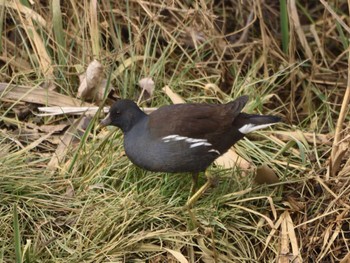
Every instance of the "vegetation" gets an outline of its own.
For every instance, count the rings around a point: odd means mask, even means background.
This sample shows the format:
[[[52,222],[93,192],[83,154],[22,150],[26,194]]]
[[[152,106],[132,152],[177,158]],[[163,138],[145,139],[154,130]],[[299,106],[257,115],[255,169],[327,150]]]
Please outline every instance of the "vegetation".
[[[348,1],[239,1],[161,0],[99,1],[44,1],[10,0],[0,2],[1,27],[0,114],[0,230],[0,262],[308,262],[350,262],[350,190],[349,131],[350,64],[349,47],[350,21]],[[189,195],[191,176],[184,174],[167,174],[147,172],[132,165],[123,153],[122,132],[115,129],[97,129],[102,107],[119,97],[135,99],[143,107],[158,107],[180,97],[187,102],[225,103],[245,93],[251,97],[244,111],[282,116],[284,123],[254,134],[236,144],[235,151],[242,159],[235,167],[215,165],[209,169],[211,173],[218,176],[219,182],[200,199],[191,212],[200,224],[194,226],[191,214],[182,208]],[[88,68],[94,60],[97,64],[98,91],[88,98],[78,87],[85,81],[81,75],[94,80]],[[45,114],[43,107],[98,107],[97,114]],[[142,91],[138,83],[144,78],[154,80],[155,88],[151,92]],[[267,181],[266,173],[279,178],[270,185],[255,182]]]

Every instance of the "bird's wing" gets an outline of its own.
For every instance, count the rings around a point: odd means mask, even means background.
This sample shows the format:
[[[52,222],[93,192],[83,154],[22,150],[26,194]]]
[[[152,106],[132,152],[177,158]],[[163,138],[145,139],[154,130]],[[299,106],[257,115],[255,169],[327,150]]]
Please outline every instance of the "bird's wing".
[[[157,137],[163,138],[170,135],[177,135],[185,137],[207,139],[208,141],[231,128],[233,121],[241,111],[248,100],[248,96],[243,96],[229,103],[221,105],[205,104],[179,104],[167,106],[164,106],[149,115],[148,127],[152,135]]]

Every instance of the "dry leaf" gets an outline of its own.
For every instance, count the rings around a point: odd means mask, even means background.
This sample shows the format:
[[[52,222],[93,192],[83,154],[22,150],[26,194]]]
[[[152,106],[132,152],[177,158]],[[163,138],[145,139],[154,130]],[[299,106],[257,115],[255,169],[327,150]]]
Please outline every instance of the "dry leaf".
[[[279,257],[278,262],[281,263],[289,263],[289,245],[287,225],[286,222],[285,217],[283,217],[283,219],[281,223],[280,238],[279,253]]]
[[[71,182],[71,181],[66,182],[68,183],[66,189],[65,197],[71,198],[75,196],[75,193],[74,188]]]
[[[205,42],[206,42],[207,39],[204,33],[197,30],[191,27],[189,27],[185,29],[185,34],[183,38],[182,39],[182,44],[188,47],[198,49],[198,43],[199,45],[201,44]]]
[[[345,141],[338,146],[337,152],[335,152],[334,156],[331,156],[331,160],[330,161],[332,165],[331,170],[331,176],[335,176],[340,169],[341,168],[341,164],[343,160],[343,158],[348,150],[349,144],[349,142]]]
[[[265,164],[263,165],[258,167],[256,171],[256,175],[254,181],[259,184],[271,184],[278,183],[279,181],[279,179],[274,171],[269,167]]]
[[[146,251],[155,252],[164,251],[168,252],[178,260],[178,262],[183,263],[188,263],[187,259],[183,256],[183,254],[179,252],[172,249],[167,248],[152,244],[147,244],[143,243],[139,248],[140,251]]]
[[[87,68],[86,73],[86,78],[87,86],[90,90],[91,89],[98,85],[102,79],[103,77],[103,67],[101,63],[96,60],[93,60],[89,65]]]
[[[290,211],[295,212],[303,211],[303,208],[304,210],[306,205],[305,202],[300,201],[290,196],[287,196],[287,202],[285,202],[285,206],[286,204],[289,208],[290,206]]]
[[[298,241],[295,232],[295,227],[293,223],[292,219],[289,212],[287,211],[285,211],[286,216],[285,217],[288,231],[288,235],[292,249],[292,261],[296,263],[301,263],[302,261],[302,259],[300,255],[300,251],[298,245]]]
[[[43,132],[48,133],[55,133],[62,132],[67,126],[67,124],[60,124],[56,125],[44,125],[38,126],[38,129]]]
[[[166,86],[161,89],[166,93],[166,94],[172,101],[174,104],[185,103],[184,99],[179,95],[172,91],[169,86],[166,85]]]
[[[340,263],[349,263],[350,261],[350,252],[348,252],[344,257],[343,259],[338,262]]]
[[[152,98],[153,93],[155,88],[154,81],[151,79],[153,78],[145,77],[147,78],[143,78],[139,81],[139,85],[142,89],[141,93],[138,100],[137,104],[139,104],[142,99],[146,101]]]
[[[344,177],[350,174],[350,159],[349,157],[350,153],[348,154],[346,154],[348,155],[344,157],[348,159],[347,160],[343,167],[341,169],[338,174],[339,177]]]
[[[80,81],[81,83],[78,90],[77,97],[86,100],[95,101],[100,102],[103,98],[107,82],[103,77],[103,66],[97,60],[93,60],[89,65],[85,73],[80,76]]]
[[[178,262],[183,263],[188,263],[188,262],[184,255],[181,253],[177,251],[171,249],[165,248],[163,249],[165,250],[174,256],[178,261]]]
[[[209,95],[213,95],[217,96],[218,95],[222,97],[225,97],[226,94],[215,84],[211,83],[207,83],[203,88],[205,89],[203,90],[206,90]]]
[[[152,96],[154,91],[155,87],[154,81],[149,77],[145,77],[147,78],[142,78],[139,82],[139,86],[149,94],[149,96]]]
[[[250,169],[251,166],[249,162],[244,159],[240,156],[231,148],[230,150],[229,150],[224,154],[215,160],[215,164],[221,166],[225,168],[229,168],[238,167],[243,170],[247,170]]]
[[[301,258],[298,245],[298,241],[296,237],[295,231],[295,227],[288,211],[285,211],[281,216],[275,226],[275,230],[276,229],[280,226],[280,240],[279,251],[278,262],[287,262],[285,263],[294,262],[298,263],[302,262],[302,258]],[[290,252],[290,251],[290,246],[291,244],[292,252]]]

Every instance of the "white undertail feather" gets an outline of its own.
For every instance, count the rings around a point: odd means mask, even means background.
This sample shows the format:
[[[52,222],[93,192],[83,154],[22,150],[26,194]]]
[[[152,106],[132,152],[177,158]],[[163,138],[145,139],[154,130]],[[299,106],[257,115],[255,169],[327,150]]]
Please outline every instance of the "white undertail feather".
[[[221,155],[221,154],[218,150],[214,149],[211,149],[207,152],[213,152],[219,154],[217,155]]]
[[[250,123],[251,124],[247,124],[243,125],[240,129],[239,127],[239,132],[243,133],[241,134],[246,134],[256,130],[265,128],[270,126],[276,123],[261,124],[261,125],[252,124]]]

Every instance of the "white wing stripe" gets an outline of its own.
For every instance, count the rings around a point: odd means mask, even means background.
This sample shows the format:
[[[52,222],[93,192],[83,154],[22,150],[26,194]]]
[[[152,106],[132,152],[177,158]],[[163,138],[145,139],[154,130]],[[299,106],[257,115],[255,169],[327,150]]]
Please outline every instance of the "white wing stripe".
[[[190,145],[190,148],[192,148],[200,146],[211,146],[211,144],[207,142],[196,142],[198,143],[194,143]]]
[[[200,146],[211,146],[211,144],[205,139],[191,138],[175,134],[173,135],[169,135],[162,138],[162,140],[166,143],[174,141],[180,141],[184,140],[186,142],[190,144],[190,148],[192,148]]]

